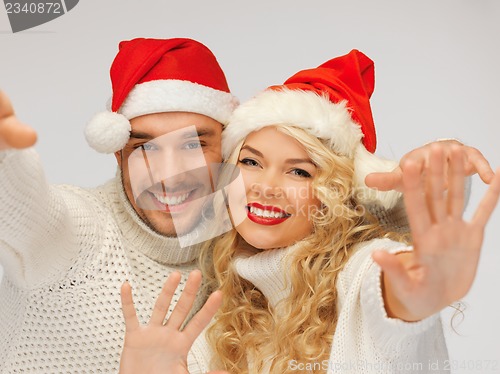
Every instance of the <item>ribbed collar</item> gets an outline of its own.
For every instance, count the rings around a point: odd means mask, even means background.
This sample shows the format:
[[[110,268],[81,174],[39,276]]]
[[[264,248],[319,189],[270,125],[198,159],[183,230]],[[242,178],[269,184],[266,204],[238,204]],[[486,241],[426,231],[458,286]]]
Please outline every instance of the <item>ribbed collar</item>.
[[[234,263],[236,271],[241,277],[249,281],[257,287],[264,295],[267,299],[270,305],[275,309],[279,302],[290,295],[291,289],[291,283],[288,276],[288,271],[289,267],[288,262],[290,258],[288,255],[301,246],[302,242],[297,242],[291,246],[283,248],[262,251],[258,252],[246,246],[238,249],[234,259]]]
[[[120,170],[118,169],[116,176],[113,182],[106,186],[116,221],[126,242],[134,248],[153,260],[162,264],[175,265],[189,263],[193,261],[199,256],[202,245],[202,243],[182,248],[177,237],[168,237],[157,233],[148,227],[138,215],[130,203],[125,193],[122,183]]]

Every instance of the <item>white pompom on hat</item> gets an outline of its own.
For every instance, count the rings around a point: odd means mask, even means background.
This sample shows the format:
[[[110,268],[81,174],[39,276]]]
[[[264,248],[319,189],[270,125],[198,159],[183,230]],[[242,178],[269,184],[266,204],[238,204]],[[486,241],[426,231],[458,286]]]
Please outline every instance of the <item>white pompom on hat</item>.
[[[365,176],[372,172],[385,172],[394,170],[397,166],[396,162],[379,158],[373,154],[376,147],[376,133],[370,105],[370,98],[374,89],[374,62],[359,50],[352,50],[350,53],[330,60],[316,68],[301,71],[286,80],[283,85],[270,87],[238,107],[233,114],[223,133],[223,155],[226,160],[238,143],[242,141],[247,135],[264,127],[278,124],[291,125],[302,128],[317,137],[328,141],[332,150],[353,160],[354,164],[354,177],[353,184],[357,191],[357,200],[367,205],[376,204],[388,209],[394,207],[401,195],[398,191],[378,191],[365,186]]]
[[[224,74],[212,52],[204,45],[194,40],[182,38],[166,39],[154,39],[138,38],[128,41],[124,41],[119,44],[119,51],[110,69],[113,92],[111,106],[108,111],[96,114],[88,124],[85,130],[85,136],[89,145],[99,153],[113,153],[122,149],[128,143],[131,128],[129,119],[148,114],[179,111],[196,113],[205,115],[225,125],[233,111],[238,104],[238,100],[231,94]]]

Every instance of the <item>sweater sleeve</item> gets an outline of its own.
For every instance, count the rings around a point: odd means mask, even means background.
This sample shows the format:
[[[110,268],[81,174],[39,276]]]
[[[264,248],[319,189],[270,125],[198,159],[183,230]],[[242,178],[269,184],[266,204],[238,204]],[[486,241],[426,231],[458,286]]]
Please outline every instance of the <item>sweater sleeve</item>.
[[[368,254],[369,260],[366,264],[366,272],[361,285],[360,299],[363,320],[365,320],[374,344],[379,350],[382,355],[389,358],[401,356],[405,360],[418,359],[414,352],[425,353],[426,362],[435,352],[443,353],[446,357],[442,328],[439,313],[417,322],[408,322],[395,318],[387,317],[382,291],[382,270],[371,258],[371,248]],[[384,249],[392,253],[410,250],[403,245],[394,242],[386,241],[390,244],[382,248],[371,247],[375,249]]]
[[[30,287],[44,280],[59,276],[62,270],[68,268],[77,253],[76,233],[63,196],[63,191],[47,184],[37,153],[32,149],[25,150],[11,150],[0,152],[0,261],[7,276],[20,287]]]
[[[418,322],[407,322],[387,316],[382,295],[381,280],[381,271],[371,258],[372,250],[381,249],[394,253],[410,249],[402,244],[385,239],[378,239],[360,245],[340,275],[337,286],[339,299],[339,315],[330,360],[330,367],[335,373],[353,370],[358,373],[381,372],[385,373],[426,372],[430,363],[438,362],[437,366],[433,368],[433,372],[442,373],[448,372],[444,368],[448,355],[439,313]]]

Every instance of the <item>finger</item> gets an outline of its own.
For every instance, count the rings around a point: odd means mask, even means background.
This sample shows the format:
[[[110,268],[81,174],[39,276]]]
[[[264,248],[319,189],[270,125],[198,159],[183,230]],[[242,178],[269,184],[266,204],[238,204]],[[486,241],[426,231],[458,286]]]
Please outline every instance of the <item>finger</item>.
[[[10,100],[6,94],[2,91],[0,89],[0,119],[12,116],[14,116],[14,110]]]
[[[17,118],[13,116],[1,119],[2,122],[0,128],[0,140],[3,144],[3,148],[7,147],[20,149],[30,147],[35,143],[37,139],[37,135],[34,129],[19,122]]]
[[[425,196],[422,184],[420,180],[420,173],[417,165],[411,161],[409,161],[404,163],[402,167],[403,173],[403,177],[404,191],[403,195],[405,203],[409,224],[414,241],[418,241],[419,237],[425,234],[431,224],[430,217],[425,198]]]
[[[157,299],[151,316],[149,324],[154,325],[162,325],[168,312],[169,307],[173,296],[178,285],[181,279],[181,276],[179,272],[174,272],[167,278]]]
[[[477,172],[482,180],[487,184],[491,183],[491,182],[495,175],[489,163],[480,151],[475,148],[471,147],[466,147],[466,153],[468,161],[467,175],[471,175]]]
[[[416,165],[419,171],[422,171],[428,164],[429,153],[430,145],[425,145],[410,152],[406,154],[401,158],[400,163],[401,167],[405,163],[409,161]]]
[[[391,172],[377,172],[368,174],[365,179],[365,183],[368,187],[378,189],[376,190],[385,191],[396,190],[401,192],[403,187],[402,178],[402,172],[400,166]]]
[[[462,149],[454,146],[451,151],[450,160],[450,167],[448,189],[447,205],[450,216],[456,219],[461,219],[464,210],[465,178],[465,158]]]
[[[188,324],[184,330],[183,330],[190,342],[191,345],[210,322],[222,303],[222,291],[215,291],[208,299],[202,308],[192,319]]]
[[[122,311],[125,322],[126,327],[126,331],[133,331],[139,328],[140,325],[137,317],[136,312],[134,305],[131,287],[127,281],[122,284],[121,291],[121,297]]]
[[[36,141],[36,132],[28,126],[22,124],[15,116],[14,110],[10,100],[4,92],[0,91],[0,124],[1,122],[0,131],[0,149],[11,148],[25,148],[33,145]]]
[[[167,325],[175,329],[179,329],[191,310],[193,304],[197,294],[197,292],[201,284],[201,272],[197,270],[191,272],[189,276],[184,289],[179,300],[176,305],[170,317],[167,322]]]
[[[426,181],[427,193],[427,200],[430,212],[434,222],[442,222],[446,217],[446,206],[444,196],[445,183],[444,180],[444,155],[440,147],[431,146],[428,177]]]
[[[473,223],[484,227],[489,219],[492,213],[498,202],[499,197],[500,193],[500,168],[496,170],[496,173],[485,195],[481,201],[473,217],[472,222]]]

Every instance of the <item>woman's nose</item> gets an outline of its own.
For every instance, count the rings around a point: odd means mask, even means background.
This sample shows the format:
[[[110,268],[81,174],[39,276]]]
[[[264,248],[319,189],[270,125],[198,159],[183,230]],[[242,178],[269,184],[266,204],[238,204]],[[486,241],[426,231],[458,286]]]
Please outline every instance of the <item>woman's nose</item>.
[[[259,194],[261,198],[265,200],[269,200],[278,198],[282,198],[284,195],[284,190],[283,181],[280,175],[270,172],[262,173],[261,177],[256,181],[252,187],[253,191]]]

